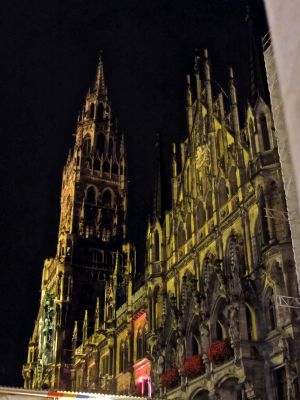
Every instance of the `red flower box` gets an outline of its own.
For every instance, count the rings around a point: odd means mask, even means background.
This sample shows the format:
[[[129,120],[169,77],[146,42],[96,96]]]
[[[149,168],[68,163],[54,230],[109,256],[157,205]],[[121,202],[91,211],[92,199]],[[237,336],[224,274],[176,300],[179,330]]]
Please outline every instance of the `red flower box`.
[[[190,377],[195,377],[201,375],[205,372],[205,367],[202,359],[202,355],[198,354],[190,357],[186,359],[185,360],[183,364],[183,372],[185,376]]]
[[[169,370],[162,374],[161,379],[161,384],[166,387],[169,388],[173,387],[177,385],[179,381],[179,376],[177,368],[173,368]]]
[[[208,358],[211,362],[218,363],[216,364],[221,363],[229,359],[233,356],[233,350],[231,346],[229,338],[225,338],[227,339],[215,341],[210,347],[208,351]]]

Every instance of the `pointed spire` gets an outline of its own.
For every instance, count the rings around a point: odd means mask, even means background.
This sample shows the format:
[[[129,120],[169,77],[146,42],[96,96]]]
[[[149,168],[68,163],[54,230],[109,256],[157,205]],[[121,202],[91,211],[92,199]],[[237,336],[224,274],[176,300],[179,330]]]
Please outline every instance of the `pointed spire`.
[[[177,177],[177,167],[176,150],[176,143],[172,143],[172,172],[173,178]]]
[[[186,99],[187,120],[187,124],[188,132],[190,134],[192,130],[193,120],[192,100],[191,84],[190,79],[190,75],[187,75],[186,79],[187,79]]]
[[[72,340],[72,350],[73,356],[75,355],[75,351],[77,346],[78,334],[78,325],[77,321],[75,321],[73,333]]]
[[[120,156],[123,157],[125,153],[125,148],[124,139],[124,135],[123,132],[121,136],[120,151]]]
[[[83,323],[82,334],[82,345],[85,346],[87,340],[88,326],[88,310],[85,310],[85,314]]]
[[[161,140],[161,133],[157,133],[155,146],[156,148],[156,169],[155,184],[154,191],[153,214],[154,218],[162,219],[165,211],[167,207],[167,195],[165,189],[165,173],[164,169],[162,149]]]
[[[208,128],[210,132],[212,129],[212,124],[213,104],[212,97],[211,76],[211,70],[209,61],[208,56],[208,51],[206,48],[204,51],[204,59],[205,59],[204,63],[205,79],[205,83],[206,99],[208,110],[208,123],[209,125]]]
[[[237,100],[237,96],[234,78],[233,70],[231,67],[229,71],[230,83],[230,94],[231,110],[232,128],[235,134],[235,138],[238,143],[240,143],[240,128],[238,111]]]
[[[254,106],[259,96],[266,100],[266,96],[264,84],[262,63],[259,58],[259,54],[257,46],[258,42],[256,39],[253,24],[253,20],[251,14],[250,5],[247,0],[246,9],[246,15],[245,19],[247,23],[248,27],[249,45],[249,66],[250,70],[249,93],[249,101],[252,107]]]
[[[99,60],[98,63],[96,79],[95,84],[95,90],[96,90],[98,94],[105,94],[106,92],[106,88],[104,76],[103,61],[102,56],[102,52],[100,52]]]
[[[95,312],[95,319],[94,328],[94,332],[97,332],[100,326],[100,304],[99,297],[97,297],[96,307]]]
[[[119,251],[117,250],[116,254],[115,267],[113,277],[114,275],[114,279],[117,279],[119,266]]]
[[[194,60],[194,72],[196,84],[196,93],[197,101],[199,102],[201,99],[201,83],[199,71],[200,69],[199,62],[200,64],[200,56],[197,54],[196,53]],[[197,52],[197,48],[195,51]]]

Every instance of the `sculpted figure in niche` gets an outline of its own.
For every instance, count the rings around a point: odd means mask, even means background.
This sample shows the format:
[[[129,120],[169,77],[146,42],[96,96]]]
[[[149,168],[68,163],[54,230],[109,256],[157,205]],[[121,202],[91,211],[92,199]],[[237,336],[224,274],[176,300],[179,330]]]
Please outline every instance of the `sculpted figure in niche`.
[[[183,336],[179,336],[177,339],[177,364],[178,368],[182,368],[185,357],[185,340]]]
[[[229,330],[230,336],[232,341],[238,341],[240,338],[239,319],[239,304],[236,302],[229,306],[229,311],[228,309],[229,315]]]

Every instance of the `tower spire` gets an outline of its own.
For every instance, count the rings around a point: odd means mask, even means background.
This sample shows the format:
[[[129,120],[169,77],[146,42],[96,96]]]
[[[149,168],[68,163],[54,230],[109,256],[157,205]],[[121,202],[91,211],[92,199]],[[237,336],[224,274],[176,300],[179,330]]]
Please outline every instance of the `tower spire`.
[[[230,94],[231,110],[232,124],[232,128],[235,134],[235,138],[237,143],[240,143],[240,128],[238,110],[237,100],[237,96],[234,78],[233,69],[234,68],[230,68],[229,72],[230,82]]]
[[[246,8],[246,15],[245,19],[247,23],[248,27],[249,58],[250,77],[249,84],[249,100],[251,105],[254,106],[256,102],[258,97],[261,96],[265,101],[266,91],[265,93],[262,65],[260,61],[257,47],[257,43],[254,30],[253,21],[251,14],[250,4],[247,1]]]
[[[97,94],[106,94],[106,88],[104,74],[103,61],[102,52],[101,50],[99,57],[98,65],[97,70],[96,78],[95,83],[95,89],[97,92]]]
[[[212,113],[213,115],[213,102],[212,97],[211,76],[211,69],[208,56],[208,51],[206,48],[204,51],[204,57],[205,61],[204,61],[205,81],[205,85],[206,99],[208,111],[208,126],[210,132],[212,130],[213,122]]]

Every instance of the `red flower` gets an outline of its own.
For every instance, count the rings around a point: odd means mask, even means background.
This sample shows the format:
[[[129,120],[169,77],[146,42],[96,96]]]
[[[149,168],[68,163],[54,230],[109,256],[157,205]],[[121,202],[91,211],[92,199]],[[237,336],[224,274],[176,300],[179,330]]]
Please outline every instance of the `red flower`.
[[[161,384],[166,387],[169,388],[173,387],[177,385],[179,381],[179,376],[177,368],[172,368],[161,375]]]
[[[190,377],[195,377],[201,375],[205,372],[205,367],[202,359],[202,355],[197,354],[186,359],[185,360],[183,366],[183,372],[185,376]]]
[[[210,347],[208,351],[208,357],[210,361],[216,363],[220,363],[225,361],[232,357],[233,353],[232,347],[231,346],[230,341],[227,337],[226,339],[222,340],[215,341]]]

